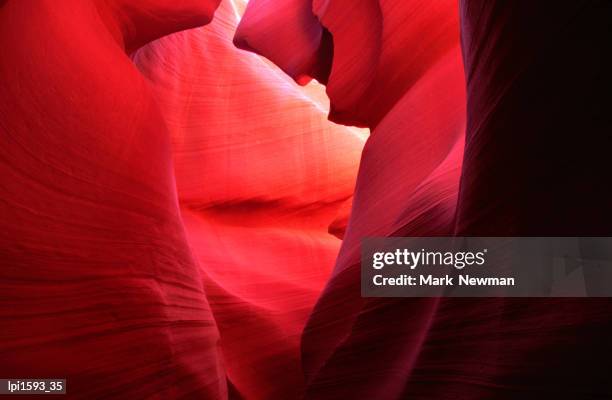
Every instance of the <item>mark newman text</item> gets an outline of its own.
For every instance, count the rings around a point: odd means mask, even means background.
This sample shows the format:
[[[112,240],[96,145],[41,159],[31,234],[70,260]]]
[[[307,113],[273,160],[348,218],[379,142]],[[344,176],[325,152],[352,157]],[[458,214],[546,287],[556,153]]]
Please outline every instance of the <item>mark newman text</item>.
[[[515,278],[511,277],[471,277],[468,275],[461,275],[454,277],[447,275],[443,277],[436,277],[432,275],[423,275],[413,276],[404,274],[396,277],[383,277],[383,275],[374,275],[373,280],[374,285],[379,286],[454,286],[454,279],[457,278],[457,282],[459,286],[515,286]]]

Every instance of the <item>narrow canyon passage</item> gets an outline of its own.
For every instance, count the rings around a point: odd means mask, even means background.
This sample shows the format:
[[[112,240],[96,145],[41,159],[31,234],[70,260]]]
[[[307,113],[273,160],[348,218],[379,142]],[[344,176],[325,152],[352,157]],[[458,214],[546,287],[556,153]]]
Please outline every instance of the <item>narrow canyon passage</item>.
[[[369,297],[362,292],[363,240],[374,237],[472,237],[609,236],[612,232],[610,175],[612,62],[609,56],[611,2],[579,0],[569,3],[471,0],[0,0],[0,395],[6,378],[60,378],[69,399],[345,400],[574,398],[612,398],[608,364],[612,353],[612,301],[608,298],[529,298]]]

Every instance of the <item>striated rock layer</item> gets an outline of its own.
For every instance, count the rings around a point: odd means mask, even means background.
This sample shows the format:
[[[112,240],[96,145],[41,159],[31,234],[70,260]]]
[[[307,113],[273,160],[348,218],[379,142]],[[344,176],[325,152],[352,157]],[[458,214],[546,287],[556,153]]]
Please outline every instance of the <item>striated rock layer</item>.
[[[604,111],[609,105],[609,60],[605,58],[610,8],[606,2],[580,2],[565,6],[550,2],[534,5],[465,0],[460,9],[455,1],[361,1],[326,0],[283,1],[275,10],[263,1],[252,0],[234,40],[237,45],[267,56],[301,83],[305,74],[325,82],[331,103],[330,119],[340,123],[371,127],[373,131],[364,149],[350,218],[336,267],[303,332],[302,349],[307,380],[306,399],[511,398],[539,395],[571,398],[610,395],[612,388],[605,378],[605,361],[612,353],[603,333],[612,327],[612,304],[606,299],[565,300],[459,299],[361,299],[359,291],[359,247],[362,237],[402,235],[604,235],[610,228],[604,151],[609,147],[610,120]],[[303,50],[302,70],[295,68],[295,44],[311,39]],[[277,20],[290,21],[295,30],[275,36]],[[318,51],[311,32],[317,32],[315,14],[323,32],[318,49],[334,48],[330,51]],[[322,77],[314,65],[329,65],[329,74]],[[460,28],[466,68],[461,64]],[[463,148],[467,114],[467,136]]]
[[[331,270],[341,242],[327,230],[333,223],[336,236],[344,232],[358,163],[365,137],[362,131],[328,123],[328,101],[315,84],[303,89],[262,58],[236,49],[231,41],[243,4],[223,1],[212,24],[149,42],[167,34],[209,23],[218,1],[112,0],[12,0],[0,3],[0,161],[0,324],[0,377],[66,377],[69,396],[77,398],[128,398],[281,399],[298,398],[304,389],[299,342],[303,326]]]
[[[352,194],[364,136],[359,130],[332,124],[327,120],[328,105],[325,96],[313,85],[302,89],[274,66],[256,55],[239,50],[231,43],[241,9],[230,1],[224,1],[209,26],[163,38],[138,51],[134,59],[153,87],[171,133],[179,201],[190,243],[200,263],[205,289],[219,330],[228,378],[237,392],[246,399],[297,399],[304,390],[299,343],[304,324],[331,271],[341,241],[328,233],[328,226],[337,220],[342,231],[343,205]]]
[[[486,235],[610,235],[610,173],[605,158],[611,143],[609,52],[611,5],[604,1],[505,3],[493,0],[301,0],[208,0],[0,0],[0,377],[67,377],[69,396],[82,399],[103,398],[306,399],[607,398],[612,396],[608,365],[612,350],[606,335],[612,328],[612,301],[602,299],[363,299],[359,287],[360,240],[369,236]],[[326,122],[327,113],[332,121],[371,129],[367,142],[362,131]],[[311,78],[325,84],[328,102]],[[274,65],[233,45],[267,57]]]
[[[106,397],[135,398],[178,398],[186,396],[217,398],[226,397],[226,378],[218,348],[219,334],[205,294],[199,267],[188,245],[178,206],[168,130],[150,87],[126,54],[126,50],[168,33],[209,22],[217,1],[183,1],[179,6],[170,1],[8,0],[0,6],[0,161],[0,296],[2,300],[0,339],[0,376],[67,378],[71,397],[87,399]]]
[[[394,399],[402,396],[415,369],[423,341],[428,338],[428,328],[437,315],[438,299],[411,300],[365,299],[360,298],[359,270],[361,238],[372,236],[413,235],[447,235],[453,232],[453,222],[462,160],[465,123],[465,85],[459,38],[459,16],[454,1],[426,2],[372,1],[315,1],[298,21],[295,15],[278,16],[285,7],[279,7],[276,18],[292,20],[292,26],[302,26],[311,20],[309,15],[314,13],[333,39],[333,59],[329,61],[330,53],[319,52],[313,55],[320,61],[311,64],[331,64],[329,76],[323,77],[331,103],[330,119],[337,122],[370,127],[372,132],[363,151],[351,215],[335,269],[305,328],[302,345],[304,371],[307,378],[306,399]],[[260,9],[257,1],[251,1],[234,41],[267,56],[268,46],[254,47],[275,36],[266,20],[272,17],[263,13],[257,20],[259,25],[249,21],[250,11]],[[283,35],[284,40],[273,40],[276,47],[270,58],[275,61],[281,59],[280,67],[289,72],[279,53],[289,57],[295,50],[291,35]],[[299,81],[301,74],[316,75],[306,69],[293,75]],[[303,35],[303,30],[295,29],[294,36]]]

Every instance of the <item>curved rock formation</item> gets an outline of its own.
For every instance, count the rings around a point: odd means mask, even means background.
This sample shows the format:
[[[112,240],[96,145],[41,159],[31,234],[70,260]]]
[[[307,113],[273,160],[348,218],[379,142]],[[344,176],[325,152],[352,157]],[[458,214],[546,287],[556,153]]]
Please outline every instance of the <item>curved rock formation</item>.
[[[228,377],[236,390],[246,399],[297,399],[304,390],[299,343],[304,324],[329,275],[341,242],[328,233],[328,227],[352,193],[364,136],[356,130],[327,122],[328,103],[314,85],[302,89],[274,66],[258,56],[236,49],[232,41],[240,10],[228,0],[221,4],[211,25],[163,38],[140,50],[135,56],[135,62],[151,83],[171,132],[179,202],[190,242],[200,262],[204,284],[219,330]]]
[[[180,216],[174,180],[169,134],[151,89],[124,51],[163,34],[207,23],[217,5],[216,1],[182,2],[180,7],[171,1],[98,1],[8,0],[0,7],[0,160],[0,290],[2,298],[0,340],[0,376],[7,377],[67,377],[69,394],[75,398],[178,398],[189,396],[220,399],[226,396],[225,374],[218,348],[218,331],[206,298],[197,263],[190,250]]]
[[[298,27],[290,34],[277,35],[268,21],[276,19],[290,21],[290,26],[301,27],[313,24],[313,12],[333,38],[333,59],[328,77],[324,77],[331,102],[330,119],[337,122],[369,127],[373,130],[363,152],[350,220],[335,269],[305,328],[302,345],[303,363],[308,383],[305,397],[314,399],[361,398],[393,399],[401,396],[427,330],[428,322],[434,317],[437,304],[435,298],[416,301],[397,301],[366,299],[360,297],[359,274],[360,240],[368,236],[415,235],[436,235],[452,233],[463,147],[463,132],[465,125],[465,105],[464,78],[460,51],[458,13],[454,2],[344,1],[315,1],[310,11],[301,4],[302,14],[285,13],[285,5],[256,14],[266,6],[255,0],[250,2],[235,39],[238,45],[248,43],[248,49],[267,56],[270,47],[275,46],[270,58],[288,72],[283,55],[290,58],[296,51],[293,38],[303,33]],[[305,53],[326,62],[324,54],[312,53],[313,45]],[[300,71],[292,76],[299,82],[306,72]],[[413,316],[410,320],[396,320],[402,314]]]
[[[0,0],[0,377],[67,377],[69,396],[77,398],[331,399],[606,398],[612,395],[608,369],[612,304],[609,299],[370,299],[360,297],[360,239],[370,236],[489,235],[608,235],[611,227],[609,174],[606,155],[611,143],[609,28],[612,6],[604,1],[506,3],[498,0],[313,0],[250,0],[234,36],[244,2],[213,0]],[[365,145],[362,131],[327,123],[327,113],[332,121],[371,129]],[[330,105],[314,83],[304,87],[312,79],[325,83]],[[232,45],[261,54],[281,69]]]
[[[231,42],[238,19],[238,3],[223,1],[213,24],[144,44],[165,35],[210,22],[218,1],[91,1],[9,0],[0,7],[0,43],[4,52],[0,64],[0,199],[0,284],[1,288],[0,377],[65,377],[71,398],[161,398],[250,399],[297,398],[304,388],[298,336],[328,276],[341,242],[327,231],[332,220],[343,230],[341,206],[351,197],[364,135],[355,129],[331,125],[327,120],[328,103],[315,85],[302,89],[260,57],[237,50]]]
[[[350,219],[336,267],[306,326],[302,344],[307,382],[306,399],[509,398],[538,394],[568,398],[611,393],[602,368],[611,353],[603,334],[611,326],[610,301],[602,299],[572,300],[362,299],[359,290],[359,240],[367,236],[464,234],[471,235],[597,235],[609,231],[609,191],[603,183],[607,175],[604,153],[609,146],[610,121],[604,110],[609,106],[609,60],[602,59],[610,35],[605,22],[611,15],[606,2],[580,2],[565,6],[546,2],[537,5],[465,0],[461,5],[461,29],[467,81],[467,143],[463,157],[463,129],[465,106],[463,71],[459,51],[459,11],[455,2],[314,0],[311,11],[333,38],[333,57],[326,87],[332,110],[329,118],[339,123],[370,126],[373,130],[364,150]],[[284,7],[244,19],[245,30],[238,29],[236,44],[249,43],[249,49],[270,57],[283,67],[283,57],[295,53],[290,34],[277,37],[265,24],[271,18],[281,19]],[[285,15],[297,28],[314,23],[307,11]],[[454,220],[461,162],[464,157],[458,218]],[[313,44],[303,53],[329,64],[325,56],[312,52]],[[257,0],[248,4],[257,13]]]

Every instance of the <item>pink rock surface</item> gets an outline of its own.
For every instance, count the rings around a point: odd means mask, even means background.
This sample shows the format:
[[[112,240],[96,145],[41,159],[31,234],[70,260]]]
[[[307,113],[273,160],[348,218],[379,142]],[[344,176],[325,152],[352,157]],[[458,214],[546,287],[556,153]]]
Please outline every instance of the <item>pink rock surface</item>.
[[[512,398],[519,393],[541,393],[562,397],[610,392],[601,371],[611,353],[598,326],[610,327],[609,300],[417,299],[365,299],[360,297],[359,252],[361,238],[372,236],[484,235],[575,234],[607,234],[609,191],[601,185],[605,160],[603,153],[609,148],[609,119],[603,109],[610,105],[605,99],[608,62],[601,60],[610,8],[602,3],[517,5],[467,0],[461,3],[461,25],[457,2],[304,0],[298,9],[307,10],[306,2],[333,40],[333,58],[307,49],[304,53],[332,66],[324,80],[331,103],[330,119],[343,124],[367,126],[373,130],[364,149],[347,230],[335,269],[305,328],[302,343],[307,399]],[[272,7],[249,20],[248,12],[234,42],[249,43],[248,49],[265,55],[282,67],[295,56],[290,35],[277,36],[265,21],[285,18],[307,23],[308,31],[315,31],[307,11],[299,18]],[[587,127],[587,138],[578,144],[574,134]],[[565,39],[571,52],[583,56],[566,60]],[[466,60],[467,92],[466,96],[461,49]],[[569,179],[572,190],[567,197],[562,183]],[[256,11],[264,2],[253,0],[248,6]],[[459,186],[461,190],[457,220],[455,216]],[[462,148],[468,115],[465,156]],[[295,24],[294,36],[299,36],[301,24]]]
[[[339,208],[352,195],[359,158],[365,138],[362,132],[327,121],[328,104],[315,87],[301,88],[274,66],[260,57],[237,49],[231,42],[240,12],[228,1],[221,4],[212,23],[206,27],[166,37],[140,50],[135,57],[136,63],[151,82],[171,131],[179,201],[191,245],[200,262],[207,295],[221,334],[221,345],[230,381],[242,396],[249,399],[297,399],[304,388],[299,345],[303,326],[330,273],[341,242],[328,232],[328,227],[340,212]]]
[[[0,375],[4,377],[67,377],[71,397],[88,399],[109,396],[128,398],[176,398],[193,395],[215,399],[226,395],[226,378],[218,348],[219,334],[206,297],[199,268],[187,241],[178,206],[168,130],[151,89],[125,53],[123,43],[129,47],[174,31],[209,22],[217,2],[184,2],[177,8],[169,1],[117,2],[22,0],[5,2],[0,9],[0,92],[0,182],[0,278],[2,305],[0,312]],[[170,26],[158,20],[160,13],[173,21]]]
[[[370,299],[360,297],[360,240],[372,236],[503,235],[610,235],[611,217],[608,157],[610,137],[610,5],[602,1],[506,3],[495,0],[301,0],[142,0],[0,0],[0,377],[67,377],[69,398],[108,398],[299,399],[386,399],[529,398],[608,398],[612,392],[609,379],[611,304],[609,299]],[[373,134],[327,121],[369,128]]]
[[[452,234],[454,227],[453,222],[462,160],[465,123],[465,84],[460,50],[458,13],[454,1],[433,2],[367,1],[360,2],[314,1],[311,9],[333,38],[333,60],[327,81],[327,93],[331,102],[330,119],[337,122],[370,127],[372,132],[363,151],[350,219],[334,271],[305,328],[302,345],[304,368],[308,381],[305,397],[314,399],[361,398],[391,399],[400,396],[415,364],[419,348],[427,336],[428,321],[435,317],[437,299],[405,302],[364,299],[360,297],[359,272],[361,238],[373,236]],[[282,7],[250,18],[249,10],[257,11],[263,5],[251,0],[235,41],[240,45],[246,36],[250,48],[268,57],[268,46],[275,45],[270,59],[285,66],[281,53],[289,59],[295,50],[289,35],[277,36],[266,22],[271,19],[291,19]],[[391,322],[388,318],[402,314],[411,315],[410,322]],[[271,42],[267,46],[255,47],[266,39]],[[311,21],[306,10],[301,21]]]

